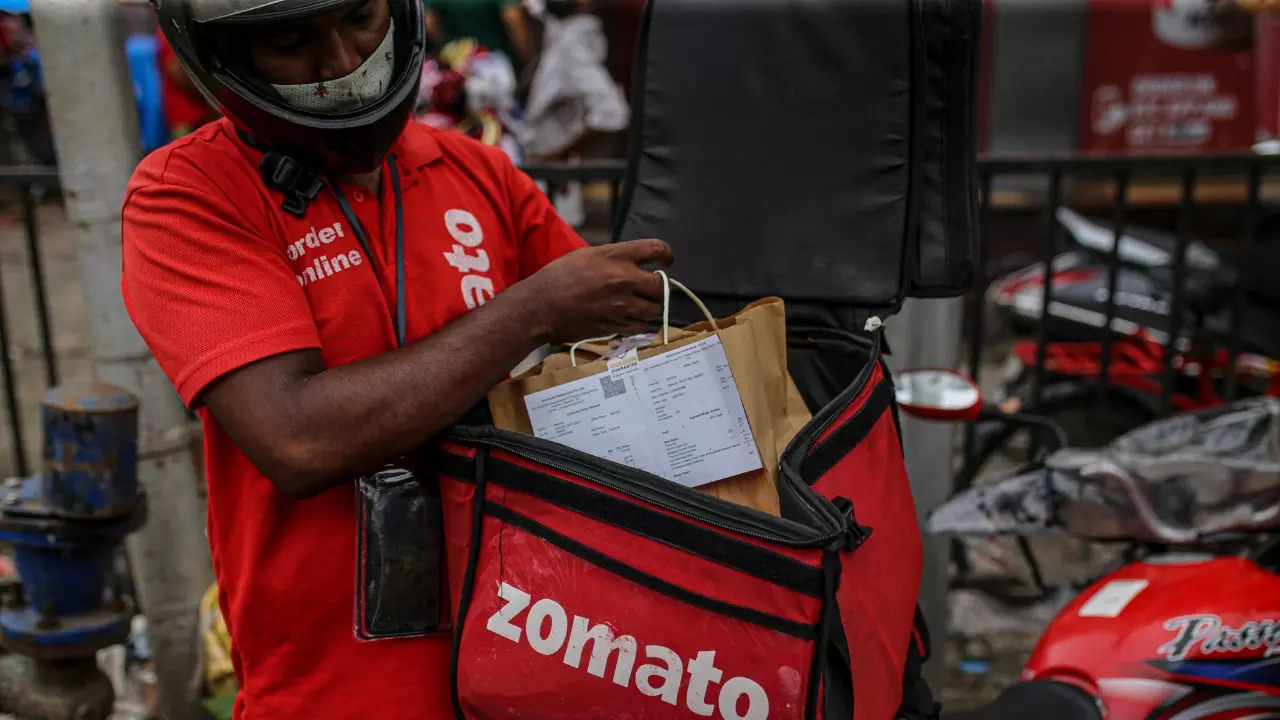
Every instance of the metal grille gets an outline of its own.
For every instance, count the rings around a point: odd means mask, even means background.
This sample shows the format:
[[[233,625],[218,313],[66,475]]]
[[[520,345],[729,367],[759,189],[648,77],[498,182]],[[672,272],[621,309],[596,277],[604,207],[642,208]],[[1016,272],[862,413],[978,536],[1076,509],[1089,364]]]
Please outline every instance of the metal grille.
[[[33,290],[45,382],[50,386],[58,383],[58,366],[52,340],[52,328],[39,239],[39,229],[37,220],[35,187],[56,185],[58,180],[56,169],[39,167],[0,168],[0,189],[12,188],[16,191],[25,238],[31,286]],[[12,348],[9,330],[9,315],[5,303],[4,289],[0,283],[0,377],[5,397],[6,425],[13,454],[14,471],[19,475],[26,476],[29,470],[24,450],[22,420],[19,397],[11,354]]]

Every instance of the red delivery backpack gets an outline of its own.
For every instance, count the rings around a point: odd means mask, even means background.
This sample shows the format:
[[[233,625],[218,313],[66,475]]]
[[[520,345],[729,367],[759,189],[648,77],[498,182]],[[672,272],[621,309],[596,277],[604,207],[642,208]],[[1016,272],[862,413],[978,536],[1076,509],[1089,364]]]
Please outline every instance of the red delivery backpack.
[[[637,66],[630,171],[615,234],[619,238],[662,237],[676,247],[676,272],[722,317],[761,296],[780,295],[788,302],[788,369],[814,415],[781,456],[779,518],[569,448],[478,422],[457,426],[441,442],[438,460],[454,635],[452,681],[458,718],[887,720],[921,716],[911,681],[928,650],[916,614],[923,546],[904,464],[892,380],[882,358],[882,326],[907,296],[950,296],[966,291],[977,264],[972,118],[978,0],[887,0],[865,3],[800,0],[649,0]]]
[[[877,356],[879,334],[869,340],[831,333],[824,343],[842,342],[845,356],[863,356],[857,376],[795,439],[782,458],[780,489],[784,517],[771,516],[554,443],[488,426],[454,428],[438,460],[452,594],[456,598],[454,684],[457,714],[464,718],[852,718],[867,718],[892,718],[900,700],[902,672],[919,580],[921,540],[901,452],[891,379]]]

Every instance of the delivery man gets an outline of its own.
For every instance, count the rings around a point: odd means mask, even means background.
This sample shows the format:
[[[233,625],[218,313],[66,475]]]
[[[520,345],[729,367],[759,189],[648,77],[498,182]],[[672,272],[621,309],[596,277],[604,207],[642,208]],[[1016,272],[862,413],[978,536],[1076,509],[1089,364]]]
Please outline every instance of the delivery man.
[[[123,207],[123,294],[132,319],[180,395],[204,420],[208,489],[208,535],[240,686],[236,718],[417,720],[450,717],[450,637],[410,632],[374,641],[358,640],[355,578],[360,530],[355,479],[407,455],[457,420],[527,355],[546,343],[635,331],[660,311],[661,282],[641,265],[671,263],[670,248],[656,240],[589,248],[556,216],[545,196],[499,151],[461,136],[406,122],[417,93],[425,41],[421,0],[156,0],[161,27],[190,75],[226,116],[148,156],[135,171]]]

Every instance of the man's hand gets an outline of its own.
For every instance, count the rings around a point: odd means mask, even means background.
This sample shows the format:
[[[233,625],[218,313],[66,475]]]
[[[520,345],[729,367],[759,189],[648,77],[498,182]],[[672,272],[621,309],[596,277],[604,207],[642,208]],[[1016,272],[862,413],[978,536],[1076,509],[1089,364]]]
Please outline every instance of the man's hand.
[[[672,249],[660,240],[638,240],[629,242],[581,249],[559,258],[511,289],[539,310],[536,320],[541,338],[550,343],[567,343],[607,335],[637,332],[661,313],[662,278],[640,266],[652,264],[668,267],[673,261]]]

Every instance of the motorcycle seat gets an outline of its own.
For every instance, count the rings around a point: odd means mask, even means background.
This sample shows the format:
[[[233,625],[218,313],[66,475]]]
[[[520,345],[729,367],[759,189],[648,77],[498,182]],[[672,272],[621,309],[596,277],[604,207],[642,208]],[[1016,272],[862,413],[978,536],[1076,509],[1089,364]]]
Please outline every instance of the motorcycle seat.
[[[1194,310],[1214,311],[1229,307],[1241,290],[1248,304],[1274,308],[1280,305],[1280,291],[1275,280],[1280,273],[1280,258],[1276,257],[1274,252],[1251,248],[1247,251],[1239,251],[1231,256],[1223,256],[1221,265],[1213,269],[1189,268],[1183,284],[1184,294],[1190,308]]]
[[[940,720],[1023,720],[1032,716],[1037,720],[1102,720],[1102,714],[1096,701],[1085,691],[1072,685],[1051,681],[1031,681],[1017,684],[1007,689],[993,703],[970,710],[943,714]]]
[[[1189,309],[1194,312],[1211,312],[1219,309],[1233,297],[1235,292],[1234,284],[1239,280],[1232,273],[1198,270],[1189,271],[1183,284],[1185,300]]]

